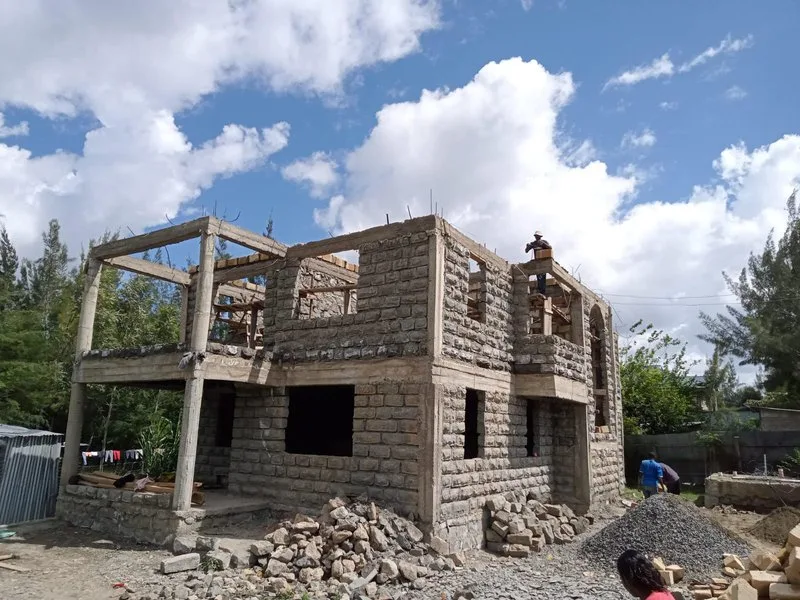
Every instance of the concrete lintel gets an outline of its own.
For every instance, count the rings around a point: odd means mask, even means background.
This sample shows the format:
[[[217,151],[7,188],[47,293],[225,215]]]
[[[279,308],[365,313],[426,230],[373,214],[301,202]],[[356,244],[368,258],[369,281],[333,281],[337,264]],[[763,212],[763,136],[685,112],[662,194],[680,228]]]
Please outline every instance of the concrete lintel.
[[[587,388],[585,383],[572,380],[562,376],[551,374],[515,374],[513,384],[513,393],[518,396],[545,397],[559,399],[583,405],[589,404],[589,397]]]

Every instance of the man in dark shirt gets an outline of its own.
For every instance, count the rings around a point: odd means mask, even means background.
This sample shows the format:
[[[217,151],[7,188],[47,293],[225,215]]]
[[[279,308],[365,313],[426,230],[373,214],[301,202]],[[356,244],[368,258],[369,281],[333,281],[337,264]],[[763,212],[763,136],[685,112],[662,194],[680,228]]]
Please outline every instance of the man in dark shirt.
[[[544,239],[542,232],[537,230],[534,235],[535,241],[527,243],[525,250],[526,253],[532,250],[547,249],[552,249],[552,246]],[[540,294],[544,295],[546,291],[546,274],[537,274],[537,287]]]
[[[668,492],[679,496],[681,490],[680,479],[676,471],[664,463],[659,463],[663,471],[663,482]]]

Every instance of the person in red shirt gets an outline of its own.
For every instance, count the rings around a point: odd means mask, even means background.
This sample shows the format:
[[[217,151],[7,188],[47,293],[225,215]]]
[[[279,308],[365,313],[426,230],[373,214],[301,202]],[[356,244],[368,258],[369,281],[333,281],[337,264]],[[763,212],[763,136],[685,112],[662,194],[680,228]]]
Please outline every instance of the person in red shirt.
[[[663,581],[659,572],[648,558],[643,554],[635,550],[627,550],[617,559],[617,568],[623,585],[629,593],[642,600],[675,600],[674,596],[669,592]]]

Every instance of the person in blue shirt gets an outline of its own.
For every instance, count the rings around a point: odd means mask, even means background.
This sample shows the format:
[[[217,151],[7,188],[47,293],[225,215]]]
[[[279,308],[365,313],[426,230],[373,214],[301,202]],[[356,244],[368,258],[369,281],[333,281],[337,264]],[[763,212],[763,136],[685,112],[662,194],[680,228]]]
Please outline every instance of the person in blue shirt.
[[[656,452],[650,452],[649,457],[641,462],[639,473],[639,484],[643,492],[645,498],[649,498],[652,495],[658,493],[659,486],[663,486],[663,470],[660,464],[656,459]]]

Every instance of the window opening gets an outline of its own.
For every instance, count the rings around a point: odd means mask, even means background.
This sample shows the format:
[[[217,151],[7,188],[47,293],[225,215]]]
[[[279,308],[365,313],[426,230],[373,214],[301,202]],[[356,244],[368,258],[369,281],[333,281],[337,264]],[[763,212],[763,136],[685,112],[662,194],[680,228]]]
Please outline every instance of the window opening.
[[[289,412],[285,440],[286,452],[292,454],[304,454],[334,456],[352,456],[355,387],[351,385],[342,386],[300,386],[288,388],[289,400]]]

